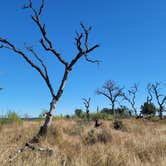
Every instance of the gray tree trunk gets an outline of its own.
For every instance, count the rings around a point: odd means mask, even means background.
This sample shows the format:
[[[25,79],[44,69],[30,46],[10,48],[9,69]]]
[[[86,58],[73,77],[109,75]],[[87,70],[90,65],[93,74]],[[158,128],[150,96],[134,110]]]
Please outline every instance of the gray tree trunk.
[[[47,131],[50,125],[51,125],[53,114],[55,110],[57,102],[55,99],[53,99],[50,104],[50,108],[48,113],[46,113],[46,116],[44,124],[42,125],[39,131],[38,136],[43,136],[47,134]]]

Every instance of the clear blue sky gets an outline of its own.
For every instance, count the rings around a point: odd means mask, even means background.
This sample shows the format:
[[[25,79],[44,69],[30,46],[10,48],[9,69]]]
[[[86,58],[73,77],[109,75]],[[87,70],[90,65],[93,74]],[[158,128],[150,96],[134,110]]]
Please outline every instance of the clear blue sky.
[[[90,39],[90,43],[99,43],[100,47],[89,56],[102,60],[100,66],[87,63],[82,60],[76,65],[70,75],[63,95],[57,107],[56,113],[71,114],[75,108],[84,108],[82,102],[82,97],[92,97],[91,111],[95,111],[97,106],[101,107],[109,107],[109,101],[101,96],[95,95],[95,90],[103,85],[105,81],[111,79],[117,82],[121,86],[130,87],[134,82],[139,83],[139,93],[137,99],[137,105],[139,110],[141,104],[146,98],[145,86],[148,82],[159,81],[166,82],[165,74],[166,68],[166,0],[75,0],[46,0],[46,4],[42,19],[45,22],[49,37],[53,40],[58,51],[68,60],[77,52],[74,44],[75,30],[80,30],[79,24],[81,20],[86,25],[93,25],[93,30]],[[15,110],[21,115],[27,113],[32,116],[37,116],[43,108],[48,109],[51,97],[47,88],[44,82],[36,71],[32,70],[30,66],[20,57],[12,52],[0,49],[0,86],[5,87],[0,96],[0,112],[4,113],[9,109]],[[0,6],[0,36],[8,39],[16,44],[20,48],[24,48],[24,43],[34,46],[43,58],[49,69],[49,73],[56,88],[61,78],[62,70],[61,66],[54,57],[46,54],[39,46],[40,33],[30,18],[30,11],[20,10],[25,1],[11,0],[2,0]],[[36,6],[38,1],[34,0]]]

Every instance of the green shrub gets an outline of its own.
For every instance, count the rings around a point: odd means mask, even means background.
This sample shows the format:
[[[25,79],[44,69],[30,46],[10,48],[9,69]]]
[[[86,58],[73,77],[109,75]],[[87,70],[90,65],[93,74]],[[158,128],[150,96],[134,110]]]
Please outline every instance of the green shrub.
[[[156,114],[157,110],[157,109],[153,103],[151,103],[145,102],[141,107],[141,114],[147,116],[147,115],[152,116],[154,116]]]
[[[81,110],[83,109],[76,109],[75,112],[75,116],[82,119],[86,117],[86,113]]]
[[[161,119],[159,118],[161,117],[157,116],[154,115],[150,117],[150,120],[155,121],[157,121]]]
[[[12,124],[13,123],[22,124],[23,121],[21,119],[17,113],[13,111],[9,111],[5,116],[1,116],[0,121],[0,123],[1,125],[6,124]]]
[[[64,117],[61,113],[60,115],[53,116],[53,120],[61,120],[65,119],[65,115]]]
[[[94,120],[97,119],[111,120],[113,119],[113,115],[105,113],[97,112],[95,113],[91,113],[90,115],[90,119]]]

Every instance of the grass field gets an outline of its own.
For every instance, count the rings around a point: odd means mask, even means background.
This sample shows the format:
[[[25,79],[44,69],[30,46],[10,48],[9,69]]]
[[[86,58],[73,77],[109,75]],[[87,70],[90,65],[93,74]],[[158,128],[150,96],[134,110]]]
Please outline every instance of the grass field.
[[[29,150],[23,152],[11,163],[6,162],[6,159],[17,150],[20,148],[36,134],[42,122],[41,121],[31,122],[23,122],[23,124],[6,124],[0,126],[0,165],[29,166],[61,166],[59,165],[66,166],[166,166],[166,121],[159,121],[153,122],[146,120],[141,120],[130,119],[126,120],[123,120],[124,128],[121,130],[114,130],[112,121],[103,121],[103,125],[99,128],[94,128],[94,124],[92,121],[88,124],[79,121],[69,120],[57,120],[53,122],[48,134],[48,137],[40,141],[40,147],[49,147],[54,149],[53,155],[49,156],[47,153]]]

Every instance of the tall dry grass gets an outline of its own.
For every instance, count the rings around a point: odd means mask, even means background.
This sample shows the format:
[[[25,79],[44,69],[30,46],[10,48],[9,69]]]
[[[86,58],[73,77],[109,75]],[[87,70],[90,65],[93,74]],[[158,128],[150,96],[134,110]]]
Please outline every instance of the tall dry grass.
[[[12,164],[5,161],[9,156],[22,146],[37,133],[41,122],[24,122],[22,126],[16,125],[6,125],[0,126],[0,165],[29,166],[62,166],[60,165],[67,166],[166,166],[166,121],[151,122],[146,120],[137,120],[131,119],[129,120],[123,120],[126,130],[122,131],[113,129],[112,121],[103,121],[103,126],[96,129],[93,123],[87,124],[70,120],[58,120],[53,122],[47,137],[40,142],[40,146],[45,147],[50,147],[54,149],[54,153],[51,157],[47,153],[42,153],[30,150],[27,150],[20,154]]]

